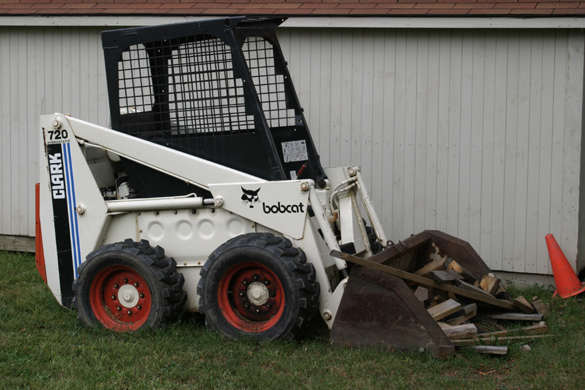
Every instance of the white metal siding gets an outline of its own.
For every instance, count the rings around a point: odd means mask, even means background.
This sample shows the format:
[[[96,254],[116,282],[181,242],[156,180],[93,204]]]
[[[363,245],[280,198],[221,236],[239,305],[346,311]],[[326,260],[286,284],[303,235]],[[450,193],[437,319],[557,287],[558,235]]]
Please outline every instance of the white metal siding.
[[[0,146],[1,175],[0,180],[0,235],[34,236],[34,185],[38,180],[38,157],[39,139],[38,118],[41,113],[65,112],[92,122],[107,125],[108,121],[107,94],[105,86],[104,62],[98,28],[55,28],[0,27],[0,122],[1,141]]]
[[[279,33],[308,122],[325,165],[360,164],[389,236],[395,241],[424,229],[440,229],[469,241],[494,270],[551,274],[543,235],[552,232],[570,260],[576,259],[583,85],[583,33],[576,30],[475,30],[281,29]],[[37,180],[38,114],[59,111],[102,125],[108,124],[107,96],[99,28],[0,27],[0,122],[1,144],[0,234],[34,236],[34,203],[32,187]]]
[[[299,30],[289,29],[280,32],[282,45],[324,165],[357,164],[361,166],[389,237],[396,241],[425,229],[443,230],[470,242],[493,270],[551,274],[544,236],[552,232],[569,260],[574,263],[577,254],[578,228],[578,207],[583,80],[583,32],[572,30],[394,30],[363,29]]]

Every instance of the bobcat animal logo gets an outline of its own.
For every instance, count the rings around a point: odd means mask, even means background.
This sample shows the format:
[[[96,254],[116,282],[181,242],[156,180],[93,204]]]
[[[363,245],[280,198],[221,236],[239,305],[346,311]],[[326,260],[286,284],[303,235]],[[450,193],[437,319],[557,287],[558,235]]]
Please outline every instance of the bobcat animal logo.
[[[247,205],[251,208],[253,208],[256,202],[260,201],[259,200],[258,192],[260,191],[260,187],[256,190],[251,190],[241,187],[243,194],[241,198],[243,204]]]

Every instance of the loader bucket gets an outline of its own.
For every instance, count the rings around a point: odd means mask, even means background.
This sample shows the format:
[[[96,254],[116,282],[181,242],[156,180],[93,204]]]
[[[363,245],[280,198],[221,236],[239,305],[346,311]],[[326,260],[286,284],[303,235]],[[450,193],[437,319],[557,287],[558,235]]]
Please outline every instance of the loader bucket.
[[[425,231],[389,247],[383,251],[367,259],[362,259],[343,253],[333,251],[332,255],[354,263],[330,335],[332,345],[337,346],[362,347],[380,347],[395,350],[423,351],[437,358],[447,358],[454,354],[455,347],[413,292],[416,284],[430,286],[448,291],[469,298],[477,299],[481,303],[491,306],[513,309],[512,305],[476,292],[468,291],[452,286],[444,286],[414,273],[429,263],[447,258],[455,260],[473,277],[479,280],[491,271],[467,242],[438,231]]]

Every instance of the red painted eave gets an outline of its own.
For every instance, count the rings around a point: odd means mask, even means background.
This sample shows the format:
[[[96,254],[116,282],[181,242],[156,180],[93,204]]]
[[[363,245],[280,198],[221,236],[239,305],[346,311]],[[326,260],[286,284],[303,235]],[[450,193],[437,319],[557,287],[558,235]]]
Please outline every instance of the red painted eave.
[[[521,0],[503,0],[498,1],[482,0],[348,0],[214,0],[106,0],[102,1],[82,0],[73,1],[59,0],[0,0],[0,15],[51,15],[55,16],[92,15],[150,15],[185,15],[194,16],[219,15],[313,16],[475,16],[568,16],[585,15],[585,1],[573,0],[549,0],[543,1]]]

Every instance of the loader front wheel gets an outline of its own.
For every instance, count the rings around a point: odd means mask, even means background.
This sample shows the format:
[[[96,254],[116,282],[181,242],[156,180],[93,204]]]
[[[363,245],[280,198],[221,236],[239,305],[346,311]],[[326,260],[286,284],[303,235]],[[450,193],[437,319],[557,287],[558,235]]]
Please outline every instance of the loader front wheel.
[[[294,247],[288,239],[265,233],[252,233],[237,237],[225,243],[212,253],[201,271],[201,277],[197,292],[201,296],[199,310],[204,313],[208,327],[230,338],[251,337],[260,341],[269,340],[292,340],[297,336],[317,312],[319,291],[319,286],[315,279],[315,268],[306,262],[306,257],[303,251]]]
[[[124,242],[106,245],[89,254],[79,269],[79,276],[72,287],[75,293],[73,304],[78,311],[78,320],[86,326],[99,326],[116,331],[138,331],[149,328],[154,329],[160,328],[167,321],[179,315],[186,300],[186,294],[182,289],[184,281],[183,275],[176,272],[176,263],[174,259],[165,256],[163,248],[150,246],[147,240],[136,242],[128,239]]]

